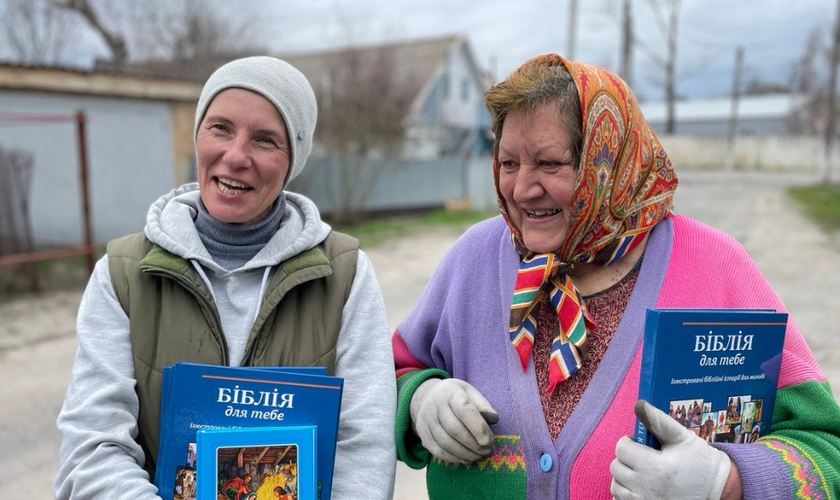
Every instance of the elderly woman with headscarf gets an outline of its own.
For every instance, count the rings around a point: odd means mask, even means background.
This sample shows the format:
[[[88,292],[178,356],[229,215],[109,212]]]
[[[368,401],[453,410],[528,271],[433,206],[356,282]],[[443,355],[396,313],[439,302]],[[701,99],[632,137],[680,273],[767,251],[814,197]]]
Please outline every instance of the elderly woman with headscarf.
[[[769,308],[784,311],[784,306],[740,245],[727,235],[670,210],[677,177],[665,152],[642,115],[631,91],[618,77],[602,69],[548,54],[530,60],[486,93],[485,101],[494,118],[494,175],[501,215],[478,224],[463,235],[441,262],[414,310],[392,335],[398,381],[397,443],[399,458],[413,468],[426,467],[429,498],[543,499],[554,498],[829,498],[840,489],[840,412],[823,375],[793,322],[789,322],[771,433],[752,445],[711,445],[663,412],[637,399],[644,320],[646,308]],[[663,444],[660,451],[631,441],[637,415]]]
[[[92,274],[79,309],[77,327],[79,345],[66,398],[57,423],[61,433],[60,468],[54,486],[56,499],[159,498],[153,480],[158,445],[162,369],[179,361],[236,366],[326,366],[329,373],[345,378],[331,499],[369,498],[386,499],[392,496],[396,460],[392,435],[381,431],[393,427],[395,390],[392,373],[392,353],[383,299],[370,262],[352,237],[331,231],[310,199],[284,189],[303,169],[311,150],[317,112],[314,93],[303,75],[286,62],[270,57],[251,57],[228,63],[211,74],[199,97],[195,121],[195,144],[198,182],[180,187],[156,201],[149,210],[144,233],[113,240]]]

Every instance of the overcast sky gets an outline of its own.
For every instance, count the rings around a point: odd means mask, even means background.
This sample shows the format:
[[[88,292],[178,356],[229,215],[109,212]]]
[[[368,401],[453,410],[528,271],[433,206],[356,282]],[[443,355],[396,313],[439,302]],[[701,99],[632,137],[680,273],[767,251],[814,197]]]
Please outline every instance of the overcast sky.
[[[207,8],[230,10],[227,18],[261,19],[254,28],[257,38],[279,53],[314,51],[349,43],[360,44],[382,41],[462,34],[468,38],[479,65],[501,79],[528,59],[541,53],[556,52],[569,57],[570,0],[195,0]],[[827,45],[840,0],[682,0],[679,21],[678,50],[678,95],[695,98],[727,95],[732,89],[736,48],[743,45],[745,52],[744,82],[756,78],[760,81],[785,85],[789,82],[794,62],[804,54],[807,39],[812,31],[820,30]],[[619,8],[623,0],[577,0],[577,19],[573,58],[618,71],[620,52]],[[665,57],[665,38],[655,22],[651,4],[666,4],[671,0],[632,0],[634,31],[649,49]],[[640,100],[662,100],[661,72],[644,50],[635,49],[632,86]],[[89,33],[88,39],[71,48],[76,58],[90,62],[96,56],[107,56],[107,49],[99,37]]]
[[[570,0],[526,0],[522,1],[464,0],[251,0],[252,6],[260,4],[278,33],[275,48],[284,51],[309,51],[345,43],[348,39],[357,42],[374,42],[381,39],[414,38],[461,33],[468,37],[479,64],[502,78],[527,59],[540,53],[557,52],[567,56]],[[745,48],[745,79],[754,76],[769,82],[788,83],[792,63],[802,55],[808,35],[814,29],[822,29],[826,43],[837,12],[836,2],[831,0],[683,0],[679,23],[679,94],[694,97],[725,95],[731,91],[736,48],[740,44]],[[621,0],[578,0],[574,58],[618,71],[620,48],[618,10]],[[635,33],[657,53],[665,55],[664,39],[655,22],[649,0],[632,0]],[[635,50],[633,87],[642,99],[659,100],[663,93],[653,82],[659,73],[642,50]]]

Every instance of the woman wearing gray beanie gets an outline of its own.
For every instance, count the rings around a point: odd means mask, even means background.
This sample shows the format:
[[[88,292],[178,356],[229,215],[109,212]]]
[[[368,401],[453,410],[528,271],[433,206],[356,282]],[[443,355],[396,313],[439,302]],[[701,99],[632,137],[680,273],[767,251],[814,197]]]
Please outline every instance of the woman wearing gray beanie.
[[[144,232],[113,240],[92,274],[79,309],[77,327],[79,345],[66,398],[57,422],[61,434],[60,467],[54,486],[56,499],[160,498],[153,481],[158,448],[162,368],[181,361],[240,366],[326,366],[329,373],[345,378],[332,486],[321,498],[391,499],[395,473],[393,357],[383,299],[370,262],[352,237],[331,231],[310,199],[284,189],[303,168],[310,153],[317,112],[314,94],[305,77],[288,63],[271,57],[251,57],[230,62],[211,74],[198,100],[194,133],[198,182],[184,185],[157,200],[149,210]]]

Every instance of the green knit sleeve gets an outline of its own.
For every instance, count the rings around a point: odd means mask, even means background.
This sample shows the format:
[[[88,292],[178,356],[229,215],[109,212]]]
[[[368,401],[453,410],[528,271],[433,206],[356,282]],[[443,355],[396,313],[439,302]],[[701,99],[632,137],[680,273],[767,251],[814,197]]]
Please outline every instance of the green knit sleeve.
[[[777,391],[770,434],[757,441],[775,452],[788,469],[793,485],[794,498],[840,498],[840,407],[832,395],[828,382],[821,383],[815,380],[791,385]]]
[[[412,370],[400,376],[397,381],[398,401],[395,434],[395,438],[397,446],[398,458],[413,469],[420,469],[426,466],[431,458],[431,454],[423,446],[419,438],[414,432],[411,425],[410,404],[412,396],[421,383],[431,378],[437,378],[446,379],[452,377],[446,372],[438,368]]]

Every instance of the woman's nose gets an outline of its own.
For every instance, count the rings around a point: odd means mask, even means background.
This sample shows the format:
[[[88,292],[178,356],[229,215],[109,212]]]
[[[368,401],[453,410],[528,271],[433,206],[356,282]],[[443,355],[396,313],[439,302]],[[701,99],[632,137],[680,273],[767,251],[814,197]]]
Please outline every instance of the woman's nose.
[[[247,168],[250,164],[250,144],[247,138],[241,135],[237,135],[234,139],[228,143],[228,148],[225,153],[224,160],[231,166],[237,168]]]
[[[536,170],[525,165],[522,165],[518,172],[514,189],[514,199],[519,202],[535,198],[541,196],[544,191],[539,180],[539,176]]]

